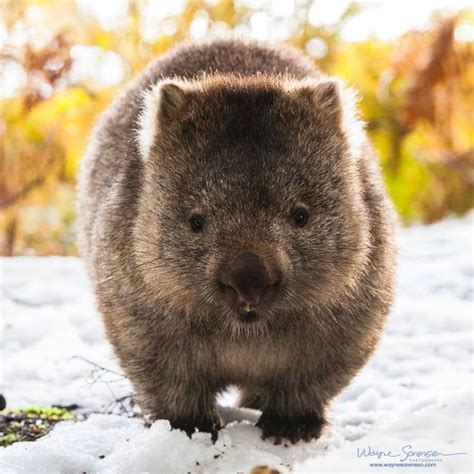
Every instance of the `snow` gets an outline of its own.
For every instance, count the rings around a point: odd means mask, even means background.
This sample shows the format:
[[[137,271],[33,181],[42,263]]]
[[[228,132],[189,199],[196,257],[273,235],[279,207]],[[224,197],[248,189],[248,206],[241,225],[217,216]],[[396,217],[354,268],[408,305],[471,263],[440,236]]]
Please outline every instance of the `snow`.
[[[451,219],[428,227],[416,226],[402,231],[397,298],[386,332],[374,356],[353,382],[331,405],[329,425],[320,440],[289,446],[276,446],[260,439],[260,430],[254,426],[259,412],[223,406],[221,411],[226,424],[214,445],[206,433],[196,433],[191,440],[180,431],[172,430],[167,421],[157,421],[148,430],[138,419],[106,413],[116,398],[130,394],[132,389],[129,383],[112,372],[104,374],[86,360],[120,373],[94,305],[83,264],[77,258],[43,258],[21,257],[1,260],[2,316],[0,390],[6,397],[9,408],[31,405],[79,404],[82,412],[93,413],[83,422],[60,422],[49,435],[35,442],[17,443],[0,451],[0,469],[3,474],[26,472],[96,472],[119,473],[148,472],[249,472],[255,465],[268,465],[282,472],[424,472],[472,472],[472,383],[474,266],[472,241],[474,218],[472,213],[462,219]],[[219,400],[224,405],[232,405],[236,393],[230,392]],[[405,466],[371,467],[369,463],[397,463]],[[370,445],[371,452],[384,451],[378,456],[367,456]],[[416,458],[422,467],[408,466]],[[408,451],[424,451],[406,457]],[[444,454],[432,455],[434,450]]]

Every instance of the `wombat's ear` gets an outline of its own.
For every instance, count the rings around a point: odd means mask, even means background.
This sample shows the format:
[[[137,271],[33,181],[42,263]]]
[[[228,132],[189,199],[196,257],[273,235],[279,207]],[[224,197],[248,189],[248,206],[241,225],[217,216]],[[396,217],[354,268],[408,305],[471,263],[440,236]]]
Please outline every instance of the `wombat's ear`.
[[[322,113],[336,117],[340,116],[341,112],[341,107],[340,86],[338,82],[330,80],[319,83],[312,88],[312,97],[313,101],[322,112]]]
[[[143,108],[139,118],[139,127],[138,134],[140,151],[143,158],[147,159],[151,149],[154,145],[158,129],[164,127],[178,118],[187,101],[187,94],[183,87],[172,81],[160,82],[150,90],[145,93]]]
[[[349,144],[349,148],[354,156],[358,156],[361,148],[361,144],[365,141],[364,122],[359,119],[359,115],[357,109],[358,96],[354,89],[344,86],[342,81],[335,79],[331,79],[320,81],[315,81],[311,79],[306,81],[298,81],[290,87],[296,93],[301,95],[309,104],[314,104],[314,112],[319,119],[319,124],[332,129],[338,125],[343,132]]]
[[[290,92],[292,92],[303,98],[308,104],[312,104],[315,112],[324,117],[325,121],[331,117],[335,119],[341,116],[342,112],[341,87],[340,83],[336,80],[329,80],[319,81],[311,80],[297,81],[289,85]]]
[[[158,105],[157,109],[158,119],[161,123],[171,121],[178,117],[182,108],[186,102],[186,92],[180,87],[174,83],[170,82],[159,84],[158,95]]]

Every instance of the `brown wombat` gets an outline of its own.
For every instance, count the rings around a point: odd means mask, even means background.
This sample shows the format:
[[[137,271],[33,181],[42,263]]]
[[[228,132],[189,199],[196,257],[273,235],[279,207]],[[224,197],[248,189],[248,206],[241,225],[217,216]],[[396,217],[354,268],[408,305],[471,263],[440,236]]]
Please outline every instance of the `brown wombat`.
[[[374,154],[355,111],[354,96],[337,81],[322,75],[304,55],[287,47],[229,39],[215,41],[181,45],[154,61],[118,98],[99,121],[82,164],[79,183],[80,245],[91,275],[107,333],[125,372],[134,384],[144,409],[154,418],[164,418],[190,434],[196,429],[216,434],[220,424],[215,405],[215,395],[231,384],[241,388],[241,405],[261,409],[260,425],[264,438],[306,440],[318,437],[325,422],[325,407],[365,363],[377,344],[393,299],[396,216],[385,191]]]

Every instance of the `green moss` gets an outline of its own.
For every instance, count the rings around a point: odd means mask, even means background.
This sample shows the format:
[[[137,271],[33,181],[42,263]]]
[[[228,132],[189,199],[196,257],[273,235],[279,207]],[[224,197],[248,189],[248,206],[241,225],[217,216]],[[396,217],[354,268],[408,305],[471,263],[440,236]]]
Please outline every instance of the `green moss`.
[[[22,441],[21,437],[17,434],[16,434],[11,433],[6,435],[0,436],[0,446],[3,447],[8,446],[18,441]]]
[[[73,420],[76,416],[68,410],[64,408],[52,407],[34,407],[28,407],[21,409],[9,410],[5,410],[5,413],[18,414],[24,414],[30,417],[39,417],[43,419],[50,419],[59,421],[66,420]]]
[[[0,411],[0,447],[8,446],[19,441],[34,441],[50,432],[56,423],[60,421],[74,420],[76,417],[72,412],[64,408],[52,407],[27,407],[22,409],[6,410]]]

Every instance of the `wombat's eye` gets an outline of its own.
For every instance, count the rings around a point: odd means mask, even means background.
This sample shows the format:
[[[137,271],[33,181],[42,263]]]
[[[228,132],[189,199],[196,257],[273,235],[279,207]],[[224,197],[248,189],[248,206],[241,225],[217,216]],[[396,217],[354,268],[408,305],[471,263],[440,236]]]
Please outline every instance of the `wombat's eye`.
[[[204,218],[201,216],[195,214],[191,216],[189,220],[192,230],[197,233],[203,231],[204,227]]]
[[[298,227],[304,227],[307,223],[309,218],[309,214],[307,209],[305,208],[298,208],[293,212],[292,217],[295,226]]]

